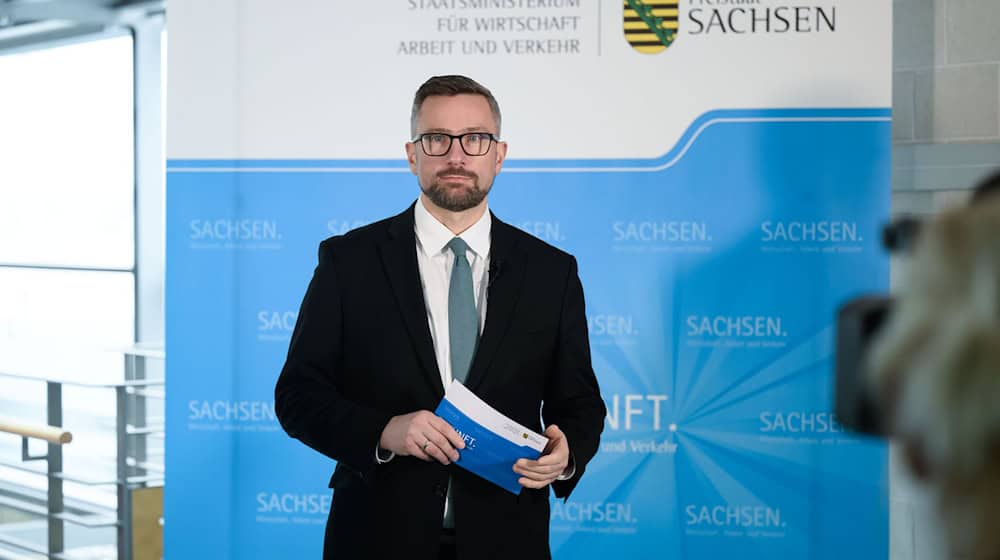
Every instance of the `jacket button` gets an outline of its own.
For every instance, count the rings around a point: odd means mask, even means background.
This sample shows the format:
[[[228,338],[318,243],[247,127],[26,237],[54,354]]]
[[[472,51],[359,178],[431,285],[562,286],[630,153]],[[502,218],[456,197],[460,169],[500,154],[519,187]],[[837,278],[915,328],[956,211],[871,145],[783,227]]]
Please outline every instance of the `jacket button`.
[[[433,488],[433,492],[436,496],[441,497],[445,497],[446,493],[446,489],[443,485],[439,484],[435,484]]]

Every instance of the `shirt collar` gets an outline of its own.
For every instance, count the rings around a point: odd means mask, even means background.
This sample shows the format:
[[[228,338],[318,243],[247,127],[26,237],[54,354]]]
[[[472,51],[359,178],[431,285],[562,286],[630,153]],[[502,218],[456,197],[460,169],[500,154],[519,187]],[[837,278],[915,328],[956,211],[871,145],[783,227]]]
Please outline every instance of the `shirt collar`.
[[[415,203],[415,230],[418,242],[427,255],[435,255],[447,249],[447,245],[455,236],[449,229],[430,214],[420,199]],[[470,227],[458,236],[469,245],[470,249],[481,258],[486,258],[489,252],[492,219],[488,206],[482,217]]]

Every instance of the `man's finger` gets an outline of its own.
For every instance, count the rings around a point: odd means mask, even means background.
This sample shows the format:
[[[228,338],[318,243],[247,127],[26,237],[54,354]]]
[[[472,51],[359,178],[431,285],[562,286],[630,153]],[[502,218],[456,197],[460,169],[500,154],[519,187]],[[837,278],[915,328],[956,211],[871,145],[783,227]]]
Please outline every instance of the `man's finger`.
[[[515,466],[521,468],[535,470],[551,470],[563,466],[564,461],[548,461],[544,462],[540,461],[531,461],[521,460],[515,463]]]
[[[522,472],[522,477],[532,480],[537,481],[544,482],[548,482],[553,480],[557,477],[552,473],[526,472]]]
[[[521,466],[515,465],[515,471],[521,474],[531,474],[543,476],[557,475],[563,471],[565,468],[559,465],[547,466]]]
[[[518,481],[521,486],[534,489],[538,489],[546,486],[550,483],[548,482],[534,481],[526,478],[522,478]]]
[[[443,462],[442,459],[446,459],[444,453],[439,446],[435,443],[433,439],[421,432],[415,435],[410,438],[418,452],[413,455],[426,461],[434,461]]]
[[[423,446],[424,452],[428,454],[432,459],[437,461],[442,464],[447,465],[451,463],[451,461],[444,450],[442,450],[434,440],[428,440],[428,443]]]
[[[564,435],[557,425],[553,424],[546,428],[543,434],[552,441],[564,439]]]
[[[440,449],[438,448],[432,443],[428,448],[428,452],[431,457],[438,462],[443,465],[449,465],[451,462],[450,458]]]
[[[465,447],[464,440],[448,422],[439,417],[435,416],[431,421],[431,425],[449,441],[452,447],[457,449],[461,449]]]
[[[555,465],[568,462],[568,453],[559,452],[541,456],[535,463],[541,465]]]
[[[550,455],[544,455],[537,460],[519,460],[516,464],[533,468],[540,466],[568,465],[568,454],[557,453]]]
[[[440,433],[436,431],[428,435],[428,440],[432,442],[432,446],[436,446],[443,454],[447,456],[450,462],[458,459],[458,453],[454,448],[449,439]]]
[[[434,460],[428,454],[424,452],[421,446],[417,444],[412,440],[406,444],[406,449],[409,454],[414,457],[427,462]]]

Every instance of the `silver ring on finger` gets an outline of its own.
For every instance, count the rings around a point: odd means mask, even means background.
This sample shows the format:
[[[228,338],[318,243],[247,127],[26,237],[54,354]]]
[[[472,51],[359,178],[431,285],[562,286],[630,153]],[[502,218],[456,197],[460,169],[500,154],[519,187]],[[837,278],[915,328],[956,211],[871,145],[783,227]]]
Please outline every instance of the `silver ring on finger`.
[[[421,449],[426,453],[428,446],[432,443],[430,442],[432,441],[428,440],[422,445]]]

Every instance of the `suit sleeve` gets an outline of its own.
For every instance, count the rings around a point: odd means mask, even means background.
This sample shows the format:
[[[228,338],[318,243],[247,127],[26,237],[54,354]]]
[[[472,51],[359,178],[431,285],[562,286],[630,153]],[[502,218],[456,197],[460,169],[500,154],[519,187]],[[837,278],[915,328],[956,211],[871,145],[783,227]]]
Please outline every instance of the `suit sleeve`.
[[[576,260],[572,258],[566,278],[562,300],[556,356],[556,368],[547,386],[542,413],[545,424],[557,424],[566,436],[575,465],[575,472],[569,479],[552,483],[555,496],[566,499],[582,477],[588,463],[597,452],[604,423],[606,409],[591,362],[583,289],[578,274]]]
[[[375,450],[382,432],[392,415],[360,405],[343,397],[337,390],[343,351],[343,319],[340,288],[338,284],[331,239],[320,244],[319,261],[301,306],[285,363],[275,387],[275,412],[284,430],[314,449],[363,474],[375,466]]]

